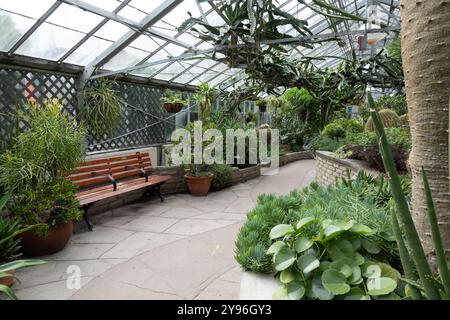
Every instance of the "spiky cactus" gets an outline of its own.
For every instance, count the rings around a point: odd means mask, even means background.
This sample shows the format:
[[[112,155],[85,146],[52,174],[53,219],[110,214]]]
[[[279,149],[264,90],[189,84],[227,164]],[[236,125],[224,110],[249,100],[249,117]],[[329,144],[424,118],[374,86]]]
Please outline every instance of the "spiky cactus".
[[[399,117],[400,121],[402,127],[409,127],[409,119],[408,114],[405,114]]]
[[[398,116],[396,112],[389,109],[384,109],[380,111],[379,112],[379,116],[383,125],[384,128],[396,127],[400,127],[401,123],[400,117]],[[365,127],[365,130],[373,132],[374,130],[373,117],[372,119],[372,115],[368,120]]]

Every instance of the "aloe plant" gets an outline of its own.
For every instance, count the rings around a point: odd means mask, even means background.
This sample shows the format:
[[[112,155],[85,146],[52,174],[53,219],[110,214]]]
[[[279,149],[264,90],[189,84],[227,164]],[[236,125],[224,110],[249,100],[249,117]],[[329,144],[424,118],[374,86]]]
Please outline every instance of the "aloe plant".
[[[404,232],[405,242],[409,249],[411,257],[416,269],[425,294],[428,299],[435,300],[442,299],[439,291],[439,287],[433,277],[433,274],[429,265],[419,237],[412,218],[409,206],[401,188],[399,176],[395,166],[390,147],[386,138],[386,135],[378,113],[375,109],[371,108],[371,112],[375,129],[379,142],[380,151],[386,171],[389,175],[389,180],[396,205],[397,211],[392,212],[400,222],[399,227],[402,231],[396,233],[397,241],[400,245],[403,241],[402,233]],[[442,242],[438,231],[438,227],[434,212],[434,207],[431,201],[428,201],[428,212],[433,232],[433,238],[438,245]],[[444,291],[448,292],[449,288],[448,283],[448,268],[440,264],[440,269],[441,277],[444,282]],[[369,105],[373,107],[373,98],[369,93]],[[431,193],[428,188],[426,192],[428,200],[431,200]],[[428,185],[425,173],[424,175],[424,186]],[[409,268],[408,264],[405,263],[404,267]],[[407,279],[413,282],[415,279]]]

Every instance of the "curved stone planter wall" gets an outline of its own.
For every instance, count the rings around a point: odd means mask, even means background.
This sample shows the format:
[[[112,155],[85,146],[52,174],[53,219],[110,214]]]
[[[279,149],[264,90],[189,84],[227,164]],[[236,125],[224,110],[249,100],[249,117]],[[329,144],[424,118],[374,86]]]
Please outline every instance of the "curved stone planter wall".
[[[350,170],[352,177],[356,175],[361,169],[372,175],[377,176],[382,173],[373,169],[369,168],[366,162],[360,160],[346,159],[339,159],[333,156],[333,153],[325,151],[316,151],[315,155],[317,162],[317,174],[316,179],[318,184],[322,186],[328,186],[335,185],[337,181],[339,181],[348,175],[347,171]]]

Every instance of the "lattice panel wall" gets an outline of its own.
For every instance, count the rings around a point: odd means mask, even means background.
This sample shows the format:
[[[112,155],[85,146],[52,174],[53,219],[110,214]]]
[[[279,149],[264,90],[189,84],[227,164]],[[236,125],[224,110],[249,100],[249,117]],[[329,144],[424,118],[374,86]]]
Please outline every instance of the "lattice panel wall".
[[[60,100],[66,113],[72,117],[76,117],[78,108],[77,97],[77,80],[74,76],[66,74],[27,70],[0,65],[0,128],[1,142],[4,147],[13,137],[18,127],[14,115],[18,106],[22,105],[28,101],[35,101],[41,103],[48,99],[56,98]],[[119,124],[112,136],[105,136],[97,139],[92,135],[88,136],[88,152],[115,150],[131,149],[165,142],[165,132],[172,126],[173,119],[168,124],[157,119],[165,119],[168,115],[161,109],[159,101],[161,94],[161,90],[152,87],[122,82],[118,82],[116,88],[122,101],[127,101],[130,105],[124,108],[123,120]]]

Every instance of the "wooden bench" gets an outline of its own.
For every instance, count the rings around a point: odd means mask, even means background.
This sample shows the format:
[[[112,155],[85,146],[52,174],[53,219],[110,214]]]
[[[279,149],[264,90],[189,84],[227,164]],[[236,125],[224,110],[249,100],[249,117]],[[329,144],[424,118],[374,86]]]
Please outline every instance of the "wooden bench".
[[[84,212],[84,219],[88,227],[92,232],[92,225],[89,219],[88,212],[89,208],[97,202],[140,189],[145,189],[144,197],[152,193],[156,193],[160,198],[163,203],[164,197],[161,192],[160,187],[170,179],[170,176],[163,176],[151,175],[152,169],[151,159],[149,153],[138,153],[130,155],[104,158],[87,161],[79,164],[76,169],[69,172],[68,179],[77,185],[80,191],[75,195]]]

